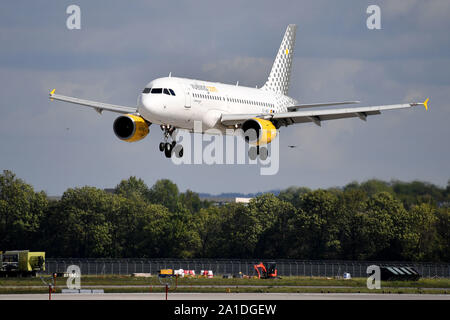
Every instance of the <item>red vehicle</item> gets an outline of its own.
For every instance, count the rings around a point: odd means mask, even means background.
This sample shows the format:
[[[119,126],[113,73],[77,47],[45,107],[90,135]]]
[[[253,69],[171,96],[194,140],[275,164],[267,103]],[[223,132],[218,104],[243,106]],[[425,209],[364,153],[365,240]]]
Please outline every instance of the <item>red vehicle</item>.
[[[277,263],[273,262],[266,263],[267,267],[261,262],[259,264],[255,265],[254,266],[255,269],[258,275],[259,280],[260,279],[273,279],[278,278],[277,273],[276,264]]]

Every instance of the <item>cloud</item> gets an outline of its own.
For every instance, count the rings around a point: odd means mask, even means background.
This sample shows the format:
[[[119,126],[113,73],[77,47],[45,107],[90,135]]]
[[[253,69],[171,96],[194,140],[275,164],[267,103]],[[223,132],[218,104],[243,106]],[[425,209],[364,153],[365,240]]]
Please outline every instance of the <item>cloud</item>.
[[[208,75],[212,79],[217,79],[217,81],[223,82],[228,80],[228,83],[232,83],[236,81],[240,81],[240,85],[255,86],[261,87],[267,79],[273,62],[267,59],[252,57],[235,57],[231,59],[224,59],[213,62],[205,63],[202,67],[202,72]]]
[[[369,31],[365,26],[367,2],[291,1],[199,2],[179,1],[175,3],[139,1],[78,1],[82,11],[82,30],[70,31],[65,28],[67,2],[54,3],[49,1],[4,3],[0,12],[0,110],[3,114],[0,118],[0,168],[13,170],[23,179],[52,194],[60,194],[68,187],[86,185],[111,187],[130,175],[140,176],[150,185],[160,178],[170,178],[182,189],[218,193],[225,191],[253,192],[296,185],[327,187],[372,177],[426,180],[443,185],[447,184],[450,159],[448,144],[450,44],[448,35],[450,6],[448,1],[381,1],[383,30]],[[60,94],[124,105],[134,105],[138,94],[146,83],[171,72],[177,76],[260,87],[266,80],[285,29],[288,23],[298,23],[298,27],[290,95],[305,102],[359,99],[366,105],[415,101],[430,97],[430,109],[427,113],[422,108],[389,112],[369,118],[367,122],[355,119],[324,123],[321,128],[311,124],[283,128],[281,132],[281,165],[279,175],[267,177],[260,176],[258,168],[251,166],[175,166],[157,150],[163,135],[157,126],[151,126],[149,136],[141,142],[130,144],[117,140],[112,131],[115,114],[105,112],[102,116],[91,110],[48,100],[48,92],[55,87]],[[288,149],[287,144],[299,144],[298,148]]]

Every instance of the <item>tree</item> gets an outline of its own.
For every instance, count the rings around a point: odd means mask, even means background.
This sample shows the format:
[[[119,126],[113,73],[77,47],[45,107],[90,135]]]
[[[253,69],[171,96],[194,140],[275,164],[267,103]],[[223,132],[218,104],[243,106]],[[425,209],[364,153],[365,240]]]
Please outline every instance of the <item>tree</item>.
[[[111,236],[111,255],[114,257],[136,257],[141,255],[139,244],[142,240],[143,234],[143,229],[150,217],[148,210],[148,203],[141,197],[133,193],[130,198],[126,198],[116,195],[112,197],[110,210],[107,212],[106,217],[111,226],[110,232]]]
[[[204,201],[201,200],[198,194],[188,189],[185,193],[181,193],[179,196],[179,202],[187,209],[192,213],[194,213],[199,212],[201,208],[209,207],[208,202]]]
[[[447,201],[450,200],[450,178],[447,183],[447,186],[445,192]]]
[[[450,261],[450,236],[449,184],[446,189],[422,182],[405,183],[396,181],[389,183],[373,179],[362,183],[353,182],[341,189],[314,190],[292,187],[280,192],[277,198],[272,194],[264,194],[252,199],[248,205],[234,203],[219,207],[200,200],[198,194],[189,190],[180,194],[176,185],[169,180],[159,180],[149,189],[141,178],[131,177],[118,183],[114,195],[92,187],[68,189],[59,201],[48,201],[44,192],[35,192],[31,186],[19,179],[10,171],[4,171],[0,178],[0,249],[25,249],[45,251],[49,257],[84,257],[209,258],[278,258],[379,260]]]
[[[280,191],[278,197],[280,200],[289,202],[296,208],[298,208],[300,204],[300,198],[302,195],[311,191],[309,188],[301,187],[294,187],[292,186],[284,190]]]
[[[193,216],[187,210],[183,209],[171,214],[169,228],[167,234],[168,241],[167,242],[167,257],[192,258],[198,250],[200,246],[198,234],[194,228],[193,221]]]
[[[426,203],[421,203],[423,204],[415,205],[408,213],[408,217],[406,222],[407,226],[407,234],[403,237],[404,245],[404,250],[403,255],[405,259],[415,261],[428,261],[436,259],[436,254],[437,232],[436,228],[437,218],[435,208]]]
[[[139,230],[136,235],[137,249],[141,257],[170,257],[167,255],[168,249],[167,247],[171,241],[169,233],[170,225],[170,214],[166,207],[158,204],[149,204],[144,208],[145,212],[143,213],[144,219],[142,219],[142,224],[139,228]]]
[[[436,228],[438,236],[435,246],[439,255],[440,260],[446,262],[450,261],[450,207],[443,207],[436,210],[436,216],[437,214]]]
[[[214,250],[217,245],[217,236],[221,230],[221,218],[220,209],[216,207],[210,207],[206,208],[202,208],[198,213],[193,216],[193,227],[198,237],[199,242],[199,246],[197,256],[202,258],[211,257],[218,257],[218,253]]]
[[[58,248],[65,251],[58,253],[64,256],[79,257],[107,257],[111,255],[111,224],[107,219],[107,214],[111,211],[111,207],[113,195],[108,194],[102,190],[91,187],[85,187],[81,188],[68,189],[63,195],[61,200],[56,208],[51,212],[52,216],[48,218],[58,231],[53,240],[57,243],[59,243]]]
[[[179,195],[179,191],[177,185],[167,179],[163,179],[157,181],[152,187],[149,192],[148,199],[151,203],[159,204],[163,205],[169,209],[169,211],[174,212],[179,208],[179,201],[178,197]]]
[[[371,179],[361,184],[360,187],[368,196],[372,196],[381,192],[393,193],[392,187],[386,182],[379,180],[375,179]]]
[[[292,223],[296,213],[294,206],[290,202],[283,201],[271,194],[264,194],[250,201],[249,208],[258,219],[261,231],[253,256],[273,258],[282,257],[288,258],[293,254],[292,245],[293,230]]]
[[[352,181],[352,182],[346,185],[343,189],[343,191],[359,190],[360,188],[360,184],[356,181]]]
[[[257,219],[262,233],[268,229],[274,224],[278,214],[278,209],[282,202],[277,197],[270,193],[264,194],[250,200],[248,208]]]
[[[185,211],[177,212],[169,212],[164,206],[152,204],[147,207],[149,218],[143,228],[140,246],[140,251],[147,257],[183,258],[187,258],[192,257],[195,251],[198,247],[198,240],[192,222],[192,218],[189,213]]]
[[[339,231],[339,237],[341,244],[341,258],[346,259],[354,260],[365,259],[365,250],[369,245],[369,240],[365,232],[365,227],[368,223],[368,219],[366,214],[367,206],[367,197],[365,192],[357,188],[345,188],[345,190],[339,197],[339,218],[337,222]]]
[[[410,183],[407,183],[399,181],[394,181],[392,187],[398,198],[403,201],[403,203],[406,208],[410,208],[414,205],[422,203],[428,203],[437,206],[437,204],[445,200],[445,190],[440,188],[435,185],[429,183],[418,181],[414,181]]]
[[[149,195],[149,188],[142,179],[138,179],[134,176],[131,176],[128,180],[123,180],[116,186],[115,190],[115,194],[128,198],[134,199],[139,198],[146,199]]]
[[[45,211],[47,210],[48,202],[45,192],[35,192],[32,186],[17,178],[11,171],[5,170],[0,176],[0,248],[6,250],[19,249],[42,250],[39,240],[39,233],[40,223]]]
[[[407,213],[400,201],[395,199],[392,194],[385,192],[381,192],[369,198],[367,205],[367,223],[365,232],[370,240],[370,245],[366,248],[367,256],[372,259],[385,260],[398,260],[402,259],[402,242],[405,238],[407,231]]]
[[[336,253],[340,251],[341,245],[338,235],[339,231],[337,221],[338,214],[337,199],[337,195],[324,190],[318,190],[304,194],[300,199],[300,204],[295,221],[295,225],[298,236],[296,242],[302,246],[299,253],[305,257],[312,259],[335,258]]]
[[[259,239],[261,232],[261,226],[259,223],[257,215],[253,212],[245,205],[241,203],[232,203],[220,208],[221,222],[220,232],[217,235],[216,247],[215,252],[215,257],[232,258],[247,258],[252,257]]]

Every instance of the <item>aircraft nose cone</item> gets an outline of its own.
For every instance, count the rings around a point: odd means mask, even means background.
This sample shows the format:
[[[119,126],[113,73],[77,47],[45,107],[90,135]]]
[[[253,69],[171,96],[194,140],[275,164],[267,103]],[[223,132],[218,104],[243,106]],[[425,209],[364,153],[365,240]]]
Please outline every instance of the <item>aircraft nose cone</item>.
[[[147,95],[142,95],[140,101],[141,106],[146,109],[146,110],[151,111],[152,107],[151,99],[148,98]]]
[[[151,119],[158,119],[161,117],[162,111],[157,101],[146,94],[141,95],[141,103],[139,107],[138,108],[139,113],[146,116]]]

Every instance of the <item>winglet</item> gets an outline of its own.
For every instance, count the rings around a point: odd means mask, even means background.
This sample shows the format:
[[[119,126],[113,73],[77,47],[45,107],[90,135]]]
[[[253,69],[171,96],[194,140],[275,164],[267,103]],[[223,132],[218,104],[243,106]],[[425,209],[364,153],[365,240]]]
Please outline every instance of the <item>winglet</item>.
[[[429,98],[427,98],[423,103],[424,106],[427,111],[428,109],[428,104]]]
[[[54,89],[50,92],[49,96],[50,94],[50,100],[53,101],[53,99],[51,98],[54,94],[55,93],[55,89]]]

